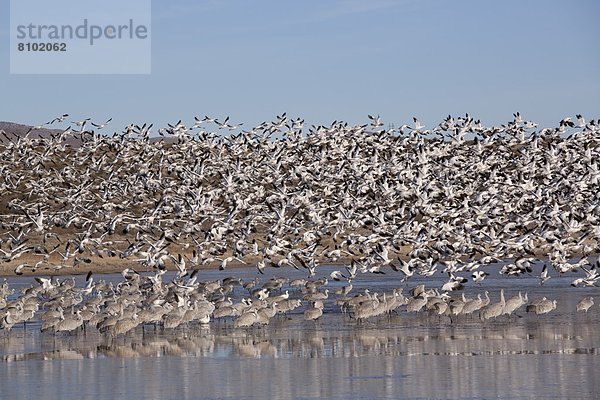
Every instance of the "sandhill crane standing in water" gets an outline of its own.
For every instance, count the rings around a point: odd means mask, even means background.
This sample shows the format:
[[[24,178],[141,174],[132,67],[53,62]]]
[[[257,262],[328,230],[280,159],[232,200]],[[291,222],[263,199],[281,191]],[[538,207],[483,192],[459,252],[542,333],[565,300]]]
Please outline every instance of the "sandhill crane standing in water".
[[[322,301],[318,300],[313,302],[313,307],[310,308],[304,311],[304,320],[316,320],[320,318],[322,316],[323,312],[324,305],[323,305]]]
[[[535,313],[537,315],[545,314],[550,312],[555,309],[556,309],[557,305],[557,300],[549,300],[544,297],[544,298],[533,301],[527,306],[526,311]]]
[[[249,327],[256,323],[257,322],[259,317],[258,318],[257,309],[253,309],[249,311],[244,313],[237,318],[234,322],[234,327],[236,328]]]
[[[79,309],[76,314],[65,315],[63,320],[57,323],[54,327],[55,332],[65,331],[70,332],[75,330],[79,328],[83,325],[83,319],[80,314],[81,312]]]
[[[589,308],[594,305],[593,297],[589,296],[591,297],[586,297],[582,299],[578,302],[576,306],[576,312],[583,311],[587,313]]]
[[[527,292],[524,297],[520,291],[519,291],[518,295],[512,297],[506,301],[505,307],[502,313],[510,316],[510,315],[521,307],[528,302]]]
[[[506,304],[504,296],[504,289],[501,289],[500,294],[500,302],[492,304],[481,310],[480,316],[483,321],[493,318],[495,319],[499,316],[503,314]]]

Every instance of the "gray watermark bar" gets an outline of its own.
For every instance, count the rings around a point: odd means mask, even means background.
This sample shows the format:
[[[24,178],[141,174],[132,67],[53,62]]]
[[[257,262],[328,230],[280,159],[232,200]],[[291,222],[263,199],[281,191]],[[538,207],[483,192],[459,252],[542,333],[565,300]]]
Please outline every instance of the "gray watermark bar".
[[[75,0],[10,0],[10,73],[15,74],[149,74],[151,70],[151,0],[93,0],[89,1]]]

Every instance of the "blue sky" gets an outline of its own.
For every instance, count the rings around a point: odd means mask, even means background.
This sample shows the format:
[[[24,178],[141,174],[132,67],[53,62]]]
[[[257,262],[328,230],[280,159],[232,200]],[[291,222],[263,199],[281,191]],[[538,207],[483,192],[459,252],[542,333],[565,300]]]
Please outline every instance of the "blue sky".
[[[587,119],[600,118],[600,10],[599,1],[385,0],[221,1],[152,1],[152,73],[148,75],[9,75],[9,0],[0,0],[0,61],[0,119],[37,125],[65,112],[74,120],[90,117],[97,122],[112,117],[111,133],[129,123],[153,122],[157,127],[182,119],[191,123],[194,116],[210,115],[253,126],[283,112],[305,118],[308,123],[327,124],[339,119],[355,123],[365,123],[367,114],[380,114],[385,123],[407,123],[416,115],[430,129],[448,115],[471,114],[489,125],[509,121],[515,111],[543,126],[555,126],[561,118],[581,112]]]

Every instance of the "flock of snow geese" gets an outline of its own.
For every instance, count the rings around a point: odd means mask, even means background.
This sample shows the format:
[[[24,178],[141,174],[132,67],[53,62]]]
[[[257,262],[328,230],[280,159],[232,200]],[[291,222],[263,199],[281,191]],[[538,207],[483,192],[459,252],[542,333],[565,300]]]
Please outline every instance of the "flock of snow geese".
[[[454,294],[471,283],[483,286],[490,273],[512,276],[537,276],[542,285],[554,275],[572,276],[572,287],[594,287],[599,278],[600,198],[600,121],[586,121],[581,115],[561,120],[558,127],[542,129],[516,112],[511,122],[488,128],[468,115],[448,118],[430,130],[414,117],[413,124],[385,130],[379,116],[369,116],[369,124],[352,126],[335,120],[330,126],[310,126],[284,114],[250,129],[214,118],[196,118],[190,127],[181,121],[158,130],[160,138],[151,138],[152,125],[129,125],[122,133],[100,134],[111,122],[77,121],[55,135],[33,137],[36,129],[67,121],[66,113],[20,137],[0,130],[0,267],[9,265],[16,275],[37,274],[34,284],[16,293],[6,281],[0,288],[0,329],[7,330],[17,324],[40,319],[42,331],[61,332],[93,327],[116,336],[149,323],[171,329],[192,323],[208,323],[214,319],[231,319],[235,328],[266,324],[276,315],[302,309],[305,320],[320,319],[329,301],[358,321],[405,310],[447,316],[452,320],[477,313],[481,320],[496,319],[522,308],[540,315],[556,309],[557,301],[544,298],[529,301],[527,293],[491,302],[487,291],[473,298]],[[233,277],[215,281],[201,281],[202,269],[214,266],[222,270],[235,263],[254,265],[260,274],[271,268],[295,268],[306,272],[306,279],[243,280]],[[103,267],[123,266],[122,281],[113,284],[88,273],[86,287],[76,287],[74,279],[42,278],[82,266],[101,273]],[[356,275],[371,273],[399,283],[389,292],[352,291]],[[415,286],[404,295],[402,285],[414,276],[429,277],[448,276],[442,287]],[[586,296],[577,304],[577,311],[588,311],[594,299]],[[319,265],[341,265],[336,271],[321,277]],[[344,281],[330,298],[329,280]],[[177,272],[168,283],[162,278],[168,268]]]

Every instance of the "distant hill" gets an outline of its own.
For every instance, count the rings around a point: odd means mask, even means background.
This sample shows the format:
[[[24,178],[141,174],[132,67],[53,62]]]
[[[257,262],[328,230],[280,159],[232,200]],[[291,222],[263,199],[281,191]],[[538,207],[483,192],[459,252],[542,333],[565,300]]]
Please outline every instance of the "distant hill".
[[[62,133],[65,129],[53,129],[43,128],[37,129],[30,125],[4,121],[0,121],[0,143],[4,143],[9,140],[1,133],[4,132],[11,140],[20,137],[24,137],[29,131],[29,138],[45,138]],[[162,138],[164,137],[151,137],[149,141],[154,142],[163,141],[167,143],[177,143],[176,139],[172,137]],[[70,138],[65,142],[73,146],[77,146],[81,144],[81,141],[77,138]]]
[[[35,138],[44,137],[48,137],[51,135],[59,134],[64,130],[58,129],[46,129],[48,128],[35,129],[30,125],[21,124],[12,122],[0,121],[0,132],[4,131],[7,136],[11,138],[15,136],[22,137],[26,135],[30,130],[29,137]],[[0,142],[4,142],[8,140],[4,136],[0,134]]]

